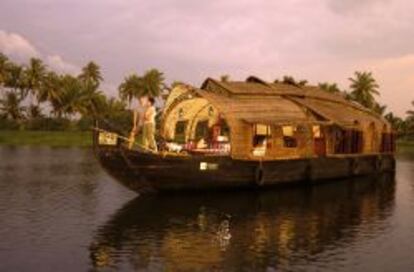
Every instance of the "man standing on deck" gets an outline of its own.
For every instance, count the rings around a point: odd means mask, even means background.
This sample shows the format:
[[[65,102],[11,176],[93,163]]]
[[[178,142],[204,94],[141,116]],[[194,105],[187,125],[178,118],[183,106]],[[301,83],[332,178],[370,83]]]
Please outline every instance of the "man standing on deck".
[[[132,148],[135,138],[135,136],[138,130],[138,126],[141,125],[142,127],[142,146],[147,149],[150,149],[157,152],[157,147],[155,139],[155,122],[156,110],[154,105],[155,101],[153,97],[143,96],[139,98],[140,104],[144,108],[143,114],[141,114],[138,121],[138,112],[134,110],[133,124],[133,128],[131,132],[130,139],[129,148]]]

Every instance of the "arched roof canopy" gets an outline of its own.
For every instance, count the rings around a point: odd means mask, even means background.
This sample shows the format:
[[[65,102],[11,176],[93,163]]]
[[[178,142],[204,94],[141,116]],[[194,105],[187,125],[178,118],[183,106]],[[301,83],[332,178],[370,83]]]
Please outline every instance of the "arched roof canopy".
[[[206,79],[200,89],[194,90],[200,95],[208,99],[229,117],[234,118],[241,119],[251,122],[281,123],[286,122],[294,123],[313,122],[322,122],[336,124],[342,127],[353,127],[356,119],[364,123],[375,121],[381,124],[389,124],[382,117],[354,102],[346,100],[342,95],[329,93],[315,86],[298,86],[282,83],[268,83],[261,79],[252,76],[243,81],[222,82],[210,78]]]

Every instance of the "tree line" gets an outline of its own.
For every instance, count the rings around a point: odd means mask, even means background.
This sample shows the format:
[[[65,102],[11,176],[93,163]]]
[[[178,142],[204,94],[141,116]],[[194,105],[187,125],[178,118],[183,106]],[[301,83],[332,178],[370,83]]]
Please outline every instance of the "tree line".
[[[103,79],[100,67],[92,60],[83,67],[78,75],[66,74],[59,74],[48,68],[39,58],[31,58],[27,64],[17,64],[0,52],[0,129],[89,129],[92,124],[93,119],[98,117],[117,120],[117,123],[122,123],[126,127],[130,125],[130,110],[133,99],[145,95],[161,98],[165,97],[165,91],[169,90],[177,84],[176,82],[169,86],[164,83],[165,79],[163,73],[156,69],[151,69],[140,75],[134,73],[125,77],[118,88],[118,97],[107,97],[101,86]],[[414,101],[412,102],[413,110],[408,110],[406,119],[399,117],[387,110],[386,106],[377,102],[377,98],[380,94],[378,85],[371,72],[355,72],[354,76],[349,79],[350,84],[348,90],[343,90],[335,83],[318,83],[319,88],[325,91],[341,95],[347,99],[358,103],[372,110],[387,119],[401,137],[414,139]],[[307,86],[308,80],[298,80],[291,76],[284,76],[283,78],[274,80],[275,83],[282,83],[294,85],[299,87]],[[219,78],[223,81],[230,81],[229,75],[224,75]]]
[[[0,53],[0,129],[37,129],[42,130],[89,129],[92,125],[92,121],[96,118],[102,118],[113,119],[126,125],[130,125],[130,114],[127,110],[127,105],[130,105],[133,98],[143,95],[159,96],[164,85],[164,78],[162,73],[155,69],[148,70],[142,77],[135,74],[126,77],[119,87],[119,97],[108,97],[100,87],[103,79],[100,67],[93,61],[86,64],[78,75],[66,74],[59,74],[48,68],[39,58],[31,58],[27,64],[18,64],[9,59],[5,54]]]

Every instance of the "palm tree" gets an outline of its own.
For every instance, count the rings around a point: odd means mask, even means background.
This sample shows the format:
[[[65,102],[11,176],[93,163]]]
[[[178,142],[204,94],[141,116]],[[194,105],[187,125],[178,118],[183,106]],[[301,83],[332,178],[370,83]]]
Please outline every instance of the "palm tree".
[[[93,90],[97,90],[99,86],[101,81],[103,81],[103,78],[101,73],[100,68],[97,64],[92,61],[82,68],[82,71],[80,75],[79,74],[79,79],[83,81],[88,87],[88,88],[92,88]]]
[[[62,82],[61,77],[54,72],[50,71],[44,76],[43,83],[38,93],[37,100],[40,102],[48,102],[52,107],[51,113],[58,117],[61,117],[62,113],[59,109],[61,105],[62,86]]]
[[[400,131],[403,122],[402,118],[399,117],[394,115],[392,112],[390,112],[385,115],[384,116],[384,117],[391,125],[394,130],[398,132]]]
[[[34,119],[44,117],[41,109],[39,105],[30,104],[28,108],[26,110],[26,116],[30,119]]]
[[[373,77],[371,72],[361,72],[357,71],[355,74],[355,78],[348,78],[351,82],[350,88],[352,90],[350,94],[353,100],[368,108],[373,109],[375,106],[375,96],[380,94],[378,90],[379,86],[376,81]]]
[[[125,102],[128,102],[128,107],[131,108],[131,103],[133,99],[134,98],[138,97],[143,91],[142,91],[144,87],[144,82],[142,78],[135,74],[126,77],[123,82],[119,85],[118,90],[120,99]]]
[[[77,103],[79,103],[79,98],[81,95],[82,85],[78,78],[74,77],[70,75],[64,75],[60,80],[60,85],[61,89],[60,100],[54,100],[52,103],[54,113],[58,116],[62,116],[65,115],[69,117],[76,113],[78,108]]]
[[[302,87],[307,85],[308,81],[306,80],[297,80],[293,77],[291,76],[285,75],[282,81],[279,81],[279,79],[275,79],[274,82],[275,83],[281,83],[279,82],[286,84],[292,85],[298,87]]]
[[[0,112],[2,116],[6,118],[10,118],[13,120],[20,120],[24,117],[23,113],[25,109],[25,108],[20,105],[22,101],[22,99],[19,94],[13,91],[7,91],[4,95],[2,99],[0,99]]]
[[[19,95],[22,100],[26,97],[27,93],[26,81],[25,78],[24,71],[22,67],[13,63],[10,63],[7,68],[4,86],[9,89],[17,93],[19,90]]]
[[[407,113],[408,115],[406,119],[405,118],[406,132],[408,136],[409,134],[412,138],[414,135],[414,110],[408,110]],[[411,102],[411,103],[414,108],[414,101]]]
[[[341,93],[341,91],[336,83],[330,83],[326,82],[324,83],[320,83],[318,84],[319,88],[330,93],[337,93],[337,94]]]
[[[70,75],[64,75],[60,81],[60,90],[59,99],[53,100],[52,106],[53,106],[55,114],[59,116],[65,115],[69,117],[73,116],[75,114],[79,114],[85,117],[94,117],[98,115],[99,109],[99,104],[102,99],[102,93],[93,89],[85,87],[84,83],[78,78]]]
[[[4,86],[6,82],[6,78],[8,73],[9,65],[10,65],[9,60],[7,56],[0,52],[0,87]]]
[[[409,118],[410,118],[414,119],[414,110],[409,110],[407,111],[408,117]],[[414,99],[411,103],[414,108]]]
[[[151,70],[146,71],[143,77],[142,76],[143,84],[143,88],[141,93],[139,93],[139,96],[143,96],[145,95],[153,97],[157,97],[160,95],[164,85],[164,74],[156,69],[149,69]]]
[[[223,82],[229,82],[230,80],[230,75],[226,74],[220,76],[220,81]]]
[[[40,59],[36,58],[31,58],[30,61],[28,68],[25,71],[25,78],[27,86],[27,88],[31,91],[30,95],[31,93],[30,99],[31,99],[30,103],[33,104],[33,97],[38,97],[43,82],[44,76],[46,72],[46,67]],[[37,106],[40,102],[39,99],[38,101],[37,99]]]
[[[378,113],[379,115],[383,116],[385,112],[387,107],[386,105],[382,105],[376,102],[375,103],[375,104],[373,108],[374,112]]]

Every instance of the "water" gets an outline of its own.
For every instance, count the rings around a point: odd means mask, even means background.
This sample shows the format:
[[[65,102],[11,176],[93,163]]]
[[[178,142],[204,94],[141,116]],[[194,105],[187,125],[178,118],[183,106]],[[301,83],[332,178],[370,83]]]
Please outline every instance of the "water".
[[[0,271],[276,271],[412,271],[414,267],[414,184],[414,154],[406,153],[398,156],[396,177],[367,178],[333,183],[304,189],[294,188],[262,193],[207,193],[195,195],[185,195],[137,196],[116,183],[100,169],[89,150],[85,149],[33,148],[25,147],[0,147]]]

